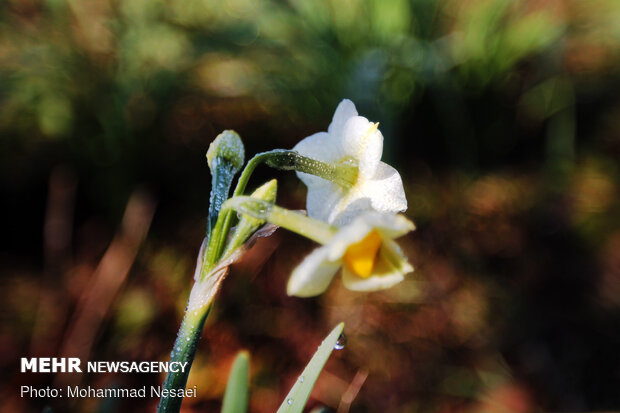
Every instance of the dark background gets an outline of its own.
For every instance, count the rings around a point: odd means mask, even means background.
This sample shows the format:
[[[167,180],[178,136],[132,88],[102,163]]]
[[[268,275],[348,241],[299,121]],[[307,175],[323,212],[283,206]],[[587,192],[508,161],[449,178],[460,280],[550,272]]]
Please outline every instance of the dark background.
[[[225,128],[239,131],[249,155],[278,147],[289,148],[305,136],[326,129],[340,99],[351,98],[362,115],[379,122],[386,141],[383,160],[397,167],[403,178],[409,204],[407,214],[419,227],[400,242],[417,271],[400,285],[384,292],[361,294],[347,291],[337,279],[323,296],[311,299],[287,298],[284,287],[291,270],[314,245],[284,230],[259,243],[228,277],[206,326],[189,383],[198,386],[198,398],[185,401],[184,411],[217,412],[232,359],[243,347],[252,353],[252,412],[274,411],[324,335],[339,321],[345,321],[349,345],[332,356],[309,403],[343,412],[464,412],[595,411],[620,409],[620,169],[620,3],[614,0],[469,0],[227,1],[8,0],[0,5],[0,254],[2,322],[0,329],[1,412],[39,412],[48,404],[56,411],[153,411],[156,400],[54,400],[19,398],[19,385],[58,386],[74,382],[100,387],[156,385],[163,380],[159,375],[20,375],[19,357],[81,354],[85,360],[167,360],[191,286],[194,261],[204,233],[210,177],[204,154],[213,138]],[[279,179],[278,204],[297,209],[304,207],[305,189],[293,174],[260,168],[251,181],[252,189],[274,175]],[[350,407],[342,394],[360,391]]]

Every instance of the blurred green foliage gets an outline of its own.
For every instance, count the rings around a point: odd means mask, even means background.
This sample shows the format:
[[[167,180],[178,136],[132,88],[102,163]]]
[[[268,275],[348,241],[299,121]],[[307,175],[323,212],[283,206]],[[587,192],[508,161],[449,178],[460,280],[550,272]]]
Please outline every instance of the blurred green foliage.
[[[378,110],[386,104],[385,114],[401,109],[426,85],[449,78],[461,88],[479,88],[505,80],[522,60],[551,49],[566,31],[568,23],[560,14],[560,5],[538,6],[534,3],[503,0],[465,2],[421,0],[376,0],[261,2],[238,0],[216,3],[194,0],[178,2],[135,0],[116,2],[105,0],[75,1],[6,1],[2,7],[2,75],[4,79],[1,123],[3,130],[31,137],[55,138],[89,134],[89,139],[105,139],[112,148],[138,131],[147,129],[185,94],[224,98],[247,97],[268,108],[290,108],[290,112],[312,118],[326,115],[335,100],[345,96]]]
[[[134,161],[142,152],[154,160],[165,155],[167,142],[208,141],[203,135],[217,133],[220,124],[243,128],[244,122],[271,118],[274,125],[283,120],[285,125],[308,125],[327,119],[333,107],[343,97],[352,98],[366,115],[380,120],[388,137],[409,126],[402,124],[414,107],[426,117],[423,105],[433,105],[438,117],[450,120],[442,127],[449,153],[465,159],[448,160],[466,165],[476,164],[479,148],[490,148],[491,152],[516,145],[506,136],[494,146],[485,135],[499,135],[500,129],[512,127],[507,119],[490,119],[494,131],[476,130],[479,116],[502,117],[489,108],[473,114],[468,102],[492,94],[499,105],[519,102],[520,123],[538,123],[574,107],[576,89],[585,84],[592,93],[592,78],[618,77],[615,63],[620,47],[614,16],[620,17],[620,7],[612,0],[600,0],[591,8],[578,1],[440,0],[253,1],[237,0],[215,3],[199,1],[26,0],[5,2],[1,7],[0,74],[2,78],[0,106],[0,131],[4,140],[19,140],[22,148],[34,142],[53,139],[68,140],[81,159],[104,165],[123,163],[124,169],[143,168]],[[553,122],[558,133],[571,137],[550,138],[550,154],[570,158],[574,139],[572,115],[563,113]]]

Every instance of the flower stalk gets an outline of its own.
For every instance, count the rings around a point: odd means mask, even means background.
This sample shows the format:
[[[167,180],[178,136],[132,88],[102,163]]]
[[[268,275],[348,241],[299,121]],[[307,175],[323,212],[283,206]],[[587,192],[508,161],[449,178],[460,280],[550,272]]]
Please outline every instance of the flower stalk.
[[[328,163],[304,156],[293,150],[275,150],[267,153],[271,153],[271,155],[265,159],[265,163],[272,168],[283,170],[292,170],[298,172],[306,173],[320,177],[333,182],[345,188],[353,186],[357,179],[358,169],[354,162],[349,162],[345,161],[336,163]]]
[[[285,209],[268,202],[248,196],[237,196],[226,201],[221,210],[232,209],[240,213],[248,215],[258,219],[262,219],[273,224],[299,234],[320,244],[326,244],[332,239],[338,228],[320,221],[310,218],[303,214]]]
[[[214,239],[220,240],[228,238],[228,230],[222,233],[223,226],[218,224],[222,205],[228,197],[231,184],[235,174],[239,171],[244,161],[244,149],[240,137],[233,131],[223,131],[211,144],[207,153],[207,159],[213,177],[207,228],[207,237],[200,250],[198,257],[194,284],[191,291],[187,307],[171,355],[171,361],[187,363],[184,371],[168,372],[163,385],[164,392],[157,409],[158,413],[179,412],[183,398],[183,394],[205,321],[211,309],[216,294],[228,271],[228,267],[237,257],[231,253],[228,260],[222,260],[217,267],[204,259]],[[252,194],[260,198],[274,200],[277,186],[275,181],[268,183],[268,188]],[[242,241],[238,240],[243,236],[248,237],[252,234],[248,231],[237,238],[236,245],[241,246],[247,238]],[[255,219],[251,230],[262,222]],[[220,262],[221,254],[213,258],[213,262]]]
[[[170,371],[167,375],[163,385],[164,390],[174,390],[174,396],[170,396],[162,395],[157,411],[159,413],[179,411],[183,400],[183,396],[180,391],[185,389],[190,369],[194,359],[198,342],[201,336],[204,323],[211,309],[211,302],[201,309],[193,312],[186,312],[184,317],[171,354],[171,362],[176,362],[187,363],[186,367],[181,371],[174,372]]]
[[[327,132],[320,132],[304,139],[291,150],[278,149],[257,154],[245,165],[230,200],[229,195],[234,177],[242,168],[245,155],[242,141],[235,131],[223,131],[210,145],[207,155],[212,180],[206,238],[200,250],[192,288],[181,326],[171,354],[171,361],[185,363],[184,371],[168,372],[157,412],[179,413],[188,377],[205,321],[212,307],[215,296],[228,272],[230,265],[242,256],[253,237],[262,236],[278,226],[295,232],[320,244],[293,272],[287,287],[288,294],[303,297],[319,295],[326,290],[336,273],[341,273],[345,287],[358,291],[371,291],[390,287],[402,281],[405,274],[414,270],[394,240],[414,229],[413,223],[397,213],[406,210],[407,205],[401,178],[395,169],[380,161],[383,148],[383,137],[376,124],[359,115],[352,102],[344,99],[338,106]],[[253,171],[262,163],[276,169],[296,172],[298,177],[308,186],[307,206],[308,215],[275,206],[277,182],[272,180],[260,187],[250,196],[243,195]],[[230,235],[236,211],[239,215],[238,224]],[[272,224],[260,230],[266,221]]]
[[[248,161],[238,180],[237,185],[233,193],[233,197],[242,195],[256,167],[262,163],[279,170],[293,170],[318,176],[346,188],[351,186],[357,178],[358,171],[356,166],[347,162],[335,163],[326,163],[301,155],[295,151],[279,149],[257,154]],[[229,231],[233,221],[233,210],[221,212],[217,218],[213,235],[205,254],[205,261],[207,270],[215,265],[222,254]]]

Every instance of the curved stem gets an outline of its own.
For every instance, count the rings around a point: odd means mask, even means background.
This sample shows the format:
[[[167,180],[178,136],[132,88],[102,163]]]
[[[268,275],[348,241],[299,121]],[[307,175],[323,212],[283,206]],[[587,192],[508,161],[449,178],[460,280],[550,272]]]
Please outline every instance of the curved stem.
[[[337,228],[324,222],[309,217],[303,214],[279,207],[268,202],[255,198],[247,196],[238,196],[230,199],[223,204],[222,211],[229,209],[266,221],[301,235],[323,245],[329,242],[337,231]]]
[[[201,288],[209,287],[208,301],[197,308],[191,307],[192,295],[171,354],[171,361],[187,363],[181,372],[169,372],[163,385],[163,390],[173,393],[163,394],[158,407],[157,413],[179,412],[183,397],[183,393],[205,321],[210,311],[213,298],[221,280],[212,279],[210,274],[221,258],[234,216],[232,206],[222,202],[228,194],[232,178],[236,171],[223,165],[212,164],[214,170],[208,225],[208,240],[206,248],[199,253],[199,275],[196,280],[192,292],[200,296]],[[357,168],[351,165],[339,164],[328,164],[302,156],[294,151],[284,150],[275,150],[257,154],[248,162],[237,183],[233,196],[239,201],[258,201],[263,208],[263,213],[268,210],[268,216],[242,211],[259,219],[264,219],[321,243],[329,242],[336,229],[325,223],[315,220],[304,215],[283,209],[263,200],[249,197],[241,197],[253,172],[259,164],[264,162],[277,169],[290,170],[313,174],[345,186],[350,186],[357,178]],[[210,163],[218,160],[208,156]]]
[[[267,221],[271,223],[294,232],[323,245],[327,244],[333,237],[336,232],[336,228],[322,221],[311,218],[306,215],[283,208],[274,205]]]
[[[252,174],[258,165],[263,162],[271,167],[282,170],[293,170],[314,175],[334,182],[339,185],[346,187],[353,185],[357,178],[358,167],[345,163],[333,164],[323,162],[303,156],[295,151],[289,150],[278,149],[257,154],[249,161],[238,180],[233,197],[242,195]],[[207,273],[218,261],[222,253],[234,217],[233,210],[223,211],[219,214],[213,233],[213,238],[210,242],[205,255],[206,269]]]
[[[292,170],[314,175],[333,182],[346,188],[354,185],[357,179],[358,169],[352,162],[348,162],[347,159],[334,163],[327,163],[304,156],[295,151],[289,150],[274,150],[276,151],[266,152],[272,154],[265,161],[268,166],[282,170]]]
[[[204,263],[205,261],[204,271],[201,275],[201,278],[216,264],[220,257],[224,247],[233,219],[233,211],[229,209],[225,211],[221,211],[218,217],[212,232],[212,237],[205,252]],[[270,157],[274,151],[266,152],[257,154],[248,162],[238,180],[233,196],[241,195],[246,187],[252,174],[258,165],[266,159]]]

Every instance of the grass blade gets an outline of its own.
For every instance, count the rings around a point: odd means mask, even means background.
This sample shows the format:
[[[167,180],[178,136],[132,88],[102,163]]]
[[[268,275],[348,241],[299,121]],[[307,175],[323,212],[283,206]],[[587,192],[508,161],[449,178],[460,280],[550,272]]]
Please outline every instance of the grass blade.
[[[247,409],[249,392],[248,388],[249,384],[249,354],[245,351],[240,351],[236,357],[231,370],[223,400],[222,409],[222,413],[246,413]]]
[[[334,349],[338,340],[344,329],[344,323],[339,323],[323,341],[291,389],[276,413],[301,413],[303,410],[316,381],[327,360]]]

